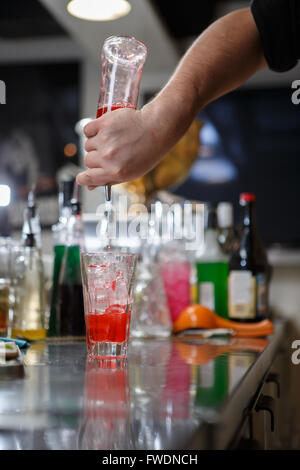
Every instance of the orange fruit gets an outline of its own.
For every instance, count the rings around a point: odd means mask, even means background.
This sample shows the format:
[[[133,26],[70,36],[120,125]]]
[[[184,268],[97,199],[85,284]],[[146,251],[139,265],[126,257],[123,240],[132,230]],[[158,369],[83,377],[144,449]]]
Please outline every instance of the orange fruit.
[[[203,305],[197,304],[192,304],[184,309],[173,326],[173,332],[175,333],[186,329],[195,328],[210,329],[216,327],[214,317],[215,313],[211,310]]]

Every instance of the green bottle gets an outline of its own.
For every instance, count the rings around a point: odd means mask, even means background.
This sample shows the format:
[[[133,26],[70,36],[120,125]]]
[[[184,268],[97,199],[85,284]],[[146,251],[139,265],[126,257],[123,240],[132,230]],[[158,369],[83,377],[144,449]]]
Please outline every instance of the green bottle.
[[[60,273],[65,251],[65,247],[67,236],[67,229],[68,221],[71,215],[71,210],[70,201],[72,197],[74,185],[74,180],[64,181],[60,184],[59,197],[59,222],[52,227],[52,231],[54,248],[54,260],[52,282],[51,302],[49,324],[47,335],[49,337],[54,337],[58,335],[57,308],[58,285]]]
[[[227,257],[222,251],[218,242],[216,207],[212,204],[206,206],[206,223],[205,240],[203,249],[196,254],[197,283],[198,291],[198,302],[214,311],[219,315],[228,319],[227,285],[228,275],[228,261]]]
[[[67,227],[67,236],[66,245],[59,278],[57,297],[57,327],[59,336],[63,336],[76,337],[85,335],[85,323],[81,274],[80,259],[80,251],[84,251],[84,235],[80,203],[76,200],[71,199],[71,206],[72,213],[69,219]]]

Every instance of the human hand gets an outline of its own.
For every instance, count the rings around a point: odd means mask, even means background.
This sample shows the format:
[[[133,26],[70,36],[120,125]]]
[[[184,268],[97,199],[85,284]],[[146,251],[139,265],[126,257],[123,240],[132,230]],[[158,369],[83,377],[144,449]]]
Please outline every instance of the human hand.
[[[85,145],[86,154],[84,162],[88,169],[77,175],[77,182],[81,185],[87,186],[90,189],[100,186],[119,183],[135,179],[143,175],[153,168],[162,156],[159,148],[160,146],[156,134],[155,126],[152,126],[144,109],[138,111],[127,108],[123,108],[105,114],[99,118],[88,123],[84,128],[84,132],[87,138]]]

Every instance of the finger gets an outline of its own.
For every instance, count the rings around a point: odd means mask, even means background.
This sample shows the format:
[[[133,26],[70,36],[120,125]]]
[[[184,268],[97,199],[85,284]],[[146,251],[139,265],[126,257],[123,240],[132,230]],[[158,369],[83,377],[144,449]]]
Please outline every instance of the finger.
[[[89,152],[97,149],[95,135],[94,137],[88,138],[85,143],[84,147],[87,152]]]
[[[88,186],[88,190],[91,191],[97,188],[95,187],[97,186]]]
[[[95,150],[92,150],[85,155],[84,160],[84,164],[89,168],[98,168],[102,167],[99,157],[99,152]]]
[[[108,184],[109,184],[109,178],[106,173],[102,168],[97,168],[93,169],[90,169],[77,175],[76,180],[79,185],[88,186],[86,187],[95,186],[102,186]]]
[[[83,128],[84,133],[87,138],[94,137],[97,133],[99,129],[99,120],[97,119],[95,120],[94,120],[85,125],[84,130]]]

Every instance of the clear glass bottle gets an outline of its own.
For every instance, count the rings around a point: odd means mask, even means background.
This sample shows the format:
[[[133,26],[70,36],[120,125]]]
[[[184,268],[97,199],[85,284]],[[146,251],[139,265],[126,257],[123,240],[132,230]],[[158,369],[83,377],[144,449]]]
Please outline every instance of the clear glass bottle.
[[[217,207],[217,214],[218,236],[218,241],[221,247],[223,252],[227,255],[229,255],[235,239],[235,233],[233,223],[233,207],[232,203],[228,202],[220,202]]]
[[[227,290],[228,268],[228,258],[222,251],[217,238],[217,225],[216,206],[213,204],[206,204],[206,225],[204,246],[201,252],[196,253],[196,261],[198,288],[198,302],[203,305],[211,309],[221,316],[227,319]]]
[[[34,233],[28,233],[24,241],[24,246],[22,252],[15,261],[14,267],[16,282],[16,295],[12,331],[12,337],[21,337],[30,340],[38,340],[46,338],[45,317],[45,309],[46,303],[44,271],[40,250],[37,248]]]
[[[60,184],[59,197],[59,219],[58,223],[52,226],[52,231],[54,250],[54,260],[52,281],[51,300],[49,326],[47,336],[54,337],[58,334],[57,327],[57,300],[59,277],[62,263],[65,251],[65,247],[67,236],[68,221],[71,215],[71,207],[70,202],[73,194],[74,184],[74,180],[64,181]]]
[[[172,327],[164,289],[160,271],[160,267],[156,260],[150,254],[151,248],[146,240],[142,248],[141,256],[137,266],[136,280],[134,293],[135,297],[131,321],[131,328],[130,333],[132,337],[168,337],[171,333]]]
[[[80,260],[80,251],[84,251],[84,235],[80,203],[76,200],[71,200],[71,207],[72,213],[68,222],[67,231],[67,237],[66,246],[62,263],[59,280],[57,303],[58,336],[85,336],[85,326],[83,300]]]

